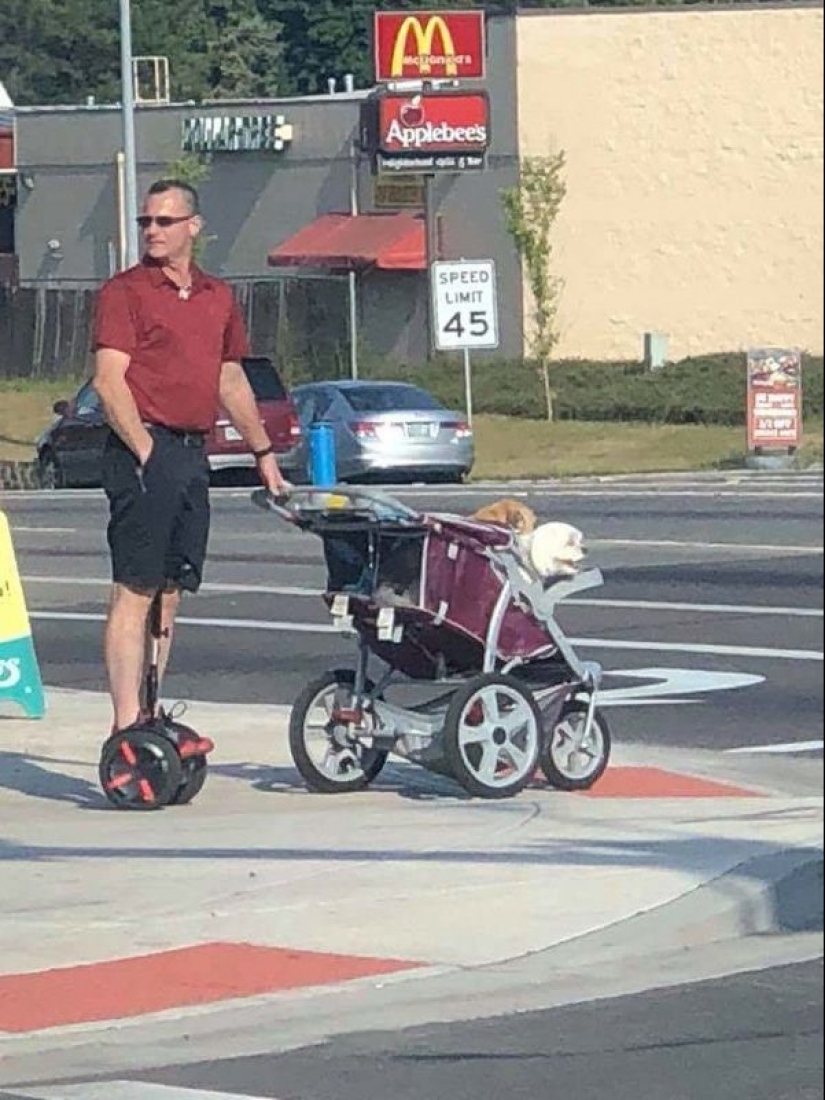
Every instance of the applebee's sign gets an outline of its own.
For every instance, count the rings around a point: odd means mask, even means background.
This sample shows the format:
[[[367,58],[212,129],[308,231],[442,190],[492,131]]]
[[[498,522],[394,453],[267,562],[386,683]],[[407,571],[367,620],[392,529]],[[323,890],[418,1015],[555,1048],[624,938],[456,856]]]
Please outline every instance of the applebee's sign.
[[[468,94],[397,96],[393,95],[381,97],[378,107],[377,151],[382,168],[391,171],[415,171],[458,170],[483,167],[490,142],[490,110],[488,97],[483,93]]]

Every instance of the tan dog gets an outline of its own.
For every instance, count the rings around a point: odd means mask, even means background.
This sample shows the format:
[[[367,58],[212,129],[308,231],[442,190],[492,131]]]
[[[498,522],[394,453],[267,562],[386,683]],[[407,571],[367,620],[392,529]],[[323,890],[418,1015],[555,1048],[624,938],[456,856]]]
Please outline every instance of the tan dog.
[[[537,520],[536,515],[531,508],[524,504],[515,500],[506,498],[482,507],[469,517],[474,521],[493,524],[511,529],[515,533],[520,536],[530,535],[535,529]]]

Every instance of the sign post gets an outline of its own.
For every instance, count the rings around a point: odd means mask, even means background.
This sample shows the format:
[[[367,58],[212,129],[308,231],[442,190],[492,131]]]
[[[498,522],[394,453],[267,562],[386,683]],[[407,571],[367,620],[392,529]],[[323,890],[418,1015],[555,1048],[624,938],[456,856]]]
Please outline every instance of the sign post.
[[[473,407],[472,394],[471,352],[476,349],[492,350],[499,347],[499,328],[495,262],[491,260],[436,261],[431,267],[435,348],[440,351],[463,351],[464,359],[466,402],[468,422],[472,426]]]
[[[747,356],[748,402],[747,417],[749,450],[758,454],[766,450],[785,450],[792,454],[800,447],[802,439],[802,386],[800,353],[794,350],[770,348],[750,349]]]
[[[45,696],[32,638],[28,615],[18,571],[8,522],[4,514],[0,511],[0,706],[8,701],[19,704],[30,718],[42,718],[45,714]]]

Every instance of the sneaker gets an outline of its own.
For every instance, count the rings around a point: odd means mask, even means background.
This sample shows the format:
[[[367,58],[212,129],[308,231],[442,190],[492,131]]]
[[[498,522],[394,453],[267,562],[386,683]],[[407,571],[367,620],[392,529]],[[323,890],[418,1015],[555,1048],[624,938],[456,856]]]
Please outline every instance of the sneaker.
[[[178,751],[182,760],[184,760],[199,756],[206,756],[215,750],[215,743],[209,738],[194,735],[181,738],[178,745]]]

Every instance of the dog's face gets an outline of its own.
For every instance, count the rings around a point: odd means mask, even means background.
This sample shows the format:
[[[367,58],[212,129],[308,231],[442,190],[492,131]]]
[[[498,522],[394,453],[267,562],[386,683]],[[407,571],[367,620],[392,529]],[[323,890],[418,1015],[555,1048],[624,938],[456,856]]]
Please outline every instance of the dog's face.
[[[517,534],[523,536],[532,534],[536,527],[536,516],[532,509],[518,501],[510,499],[502,499],[477,510],[470,518],[479,522],[490,523],[509,528]]]
[[[535,569],[542,577],[575,575],[586,555],[583,532],[567,523],[552,522],[539,525],[530,537],[524,541],[526,552]]]

